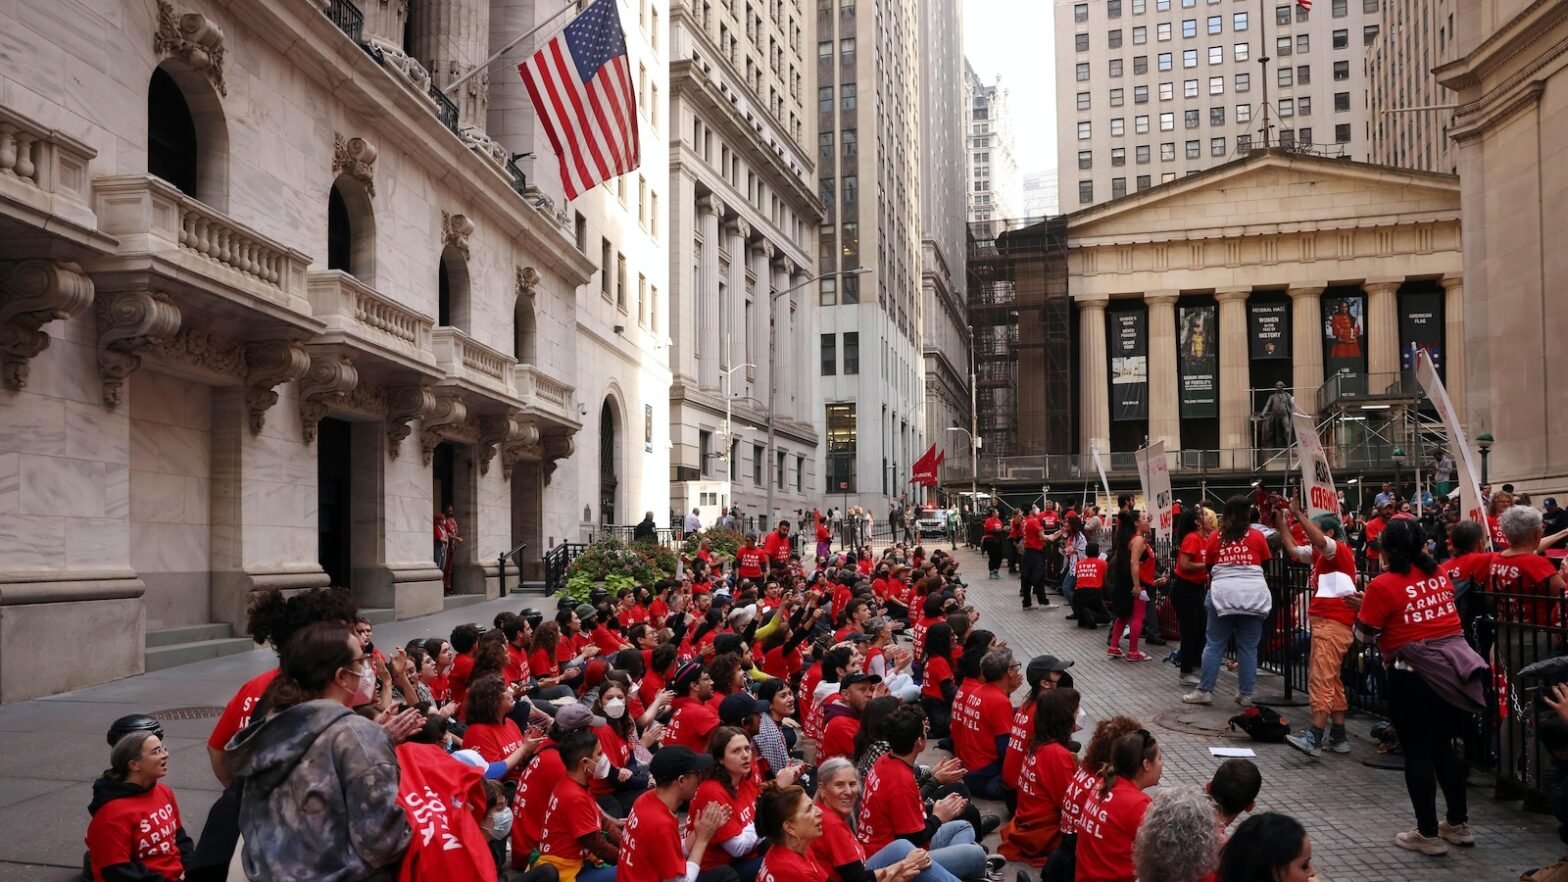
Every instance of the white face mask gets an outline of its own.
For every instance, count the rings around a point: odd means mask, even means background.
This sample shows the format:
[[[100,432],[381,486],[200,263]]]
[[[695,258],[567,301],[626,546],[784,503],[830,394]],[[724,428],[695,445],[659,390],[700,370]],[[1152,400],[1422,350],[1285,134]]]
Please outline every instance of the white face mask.
[[[1076,714],[1074,726],[1074,731],[1080,731],[1084,729],[1084,726],[1087,719],[1087,714],[1081,707]]]
[[[624,716],[626,709],[626,702],[622,699],[612,699],[603,703],[603,709],[607,717],[614,719],[619,719]]]
[[[596,764],[593,774],[593,778],[602,780],[608,777],[612,769],[612,764],[605,755],[601,754]]]
[[[499,841],[506,839],[509,834],[513,824],[513,814],[510,808],[503,806],[495,811],[481,828],[492,840]]]
[[[376,676],[368,658],[365,658],[362,663],[358,684],[349,702],[349,707],[357,707],[368,703],[373,699],[376,681]]]

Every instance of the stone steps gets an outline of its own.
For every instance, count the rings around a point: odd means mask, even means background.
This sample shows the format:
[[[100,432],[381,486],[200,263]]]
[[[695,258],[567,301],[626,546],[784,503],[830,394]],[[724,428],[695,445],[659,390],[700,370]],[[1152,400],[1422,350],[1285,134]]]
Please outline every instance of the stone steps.
[[[394,608],[359,608],[358,613],[373,625],[389,623],[396,621],[396,614]]]
[[[210,623],[147,631],[145,639],[144,669],[148,672],[161,670],[195,662],[246,652],[257,647],[249,637],[234,637],[232,626],[226,623]]]
[[[149,630],[145,634],[145,645],[148,649],[178,644],[228,638],[234,638],[232,626],[226,623],[209,623]]]
[[[443,609],[447,611],[454,609],[481,604],[488,600],[487,596],[482,594],[456,594],[443,596]]]

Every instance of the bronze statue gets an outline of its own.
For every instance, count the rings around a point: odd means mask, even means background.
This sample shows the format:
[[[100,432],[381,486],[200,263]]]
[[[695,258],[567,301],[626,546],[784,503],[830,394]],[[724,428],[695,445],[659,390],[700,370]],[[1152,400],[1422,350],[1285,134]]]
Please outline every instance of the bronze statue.
[[[1283,382],[1276,382],[1273,392],[1267,400],[1260,416],[1260,443],[1263,448],[1282,448],[1290,446],[1293,442],[1293,430],[1291,418],[1296,409],[1294,400]]]

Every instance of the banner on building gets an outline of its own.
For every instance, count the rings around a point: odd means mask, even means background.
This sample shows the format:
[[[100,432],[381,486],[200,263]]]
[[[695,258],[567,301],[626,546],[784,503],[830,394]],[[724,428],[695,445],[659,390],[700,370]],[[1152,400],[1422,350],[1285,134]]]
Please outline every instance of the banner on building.
[[[1443,376],[1444,294],[1423,292],[1400,295],[1400,347],[1402,372],[1416,370],[1418,353],[1424,351],[1428,353],[1439,376]]]
[[[1432,360],[1424,351],[1417,351],[1415,376],[1446,428],[1450,442],[1457,450],[1456,462],[1461,500],[1461,510],[1470,518],[1481,522],[1483,526],[1482,534],[1489,549],[1491,531],[1487,529],[1480,503],[1480,494],[1476,479],[1478,474],[1470,444]]]
[[[1325,383],[1337,383],[1341,393],[1365,394],[1367,390],[1366,359],[1365,297],[1359,294],[1340,297],[1325,297],[1322,302],[1323,319]]]
[[[1217,314],[1216,306],[1181,307],[1178,314],[1179,328],[1180,417],[1185,418],[1212,418],[1218,416]]]
[[[1142,491],[1152,525],[1158,530],[1157,535],[1167,537],[1172,535],[1174,513],[1173,498],[1168,463],[1163,440],[1138,450],[1134,454]]]
[[[1120,421],[1142,420],[1147,418],[1148,391],[1146,314],[1143,310],[1107,312],[1109,326],[1111,420]]]
[[[1289,318],[1290,312],[1290,302],[1272,303],[1249,303],[1250,360],[1282,360],[1291,358],[1291,344]]]
[[[1307,515],[1312,518],[1325,514],[1338,516],[1341,508],[1326,454],[1311,416],[1297,412],[1292,414],[1292,424],[1294,431],[1296,450],[1302,472],[1302,485]]]

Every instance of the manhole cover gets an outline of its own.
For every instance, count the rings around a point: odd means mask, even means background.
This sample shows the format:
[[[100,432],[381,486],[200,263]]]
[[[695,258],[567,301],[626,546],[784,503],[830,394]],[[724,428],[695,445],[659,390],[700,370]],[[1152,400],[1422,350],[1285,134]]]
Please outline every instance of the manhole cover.
[[[224,711],[223,707],[200,706],[198,707],[185,707],[154,711],[147,715],[161,721],[170,720],[192,720],[214,718],[220,717]]]
[[[1189,707],[1181,710],[1167,712],[1155,716],[1154,722],[1161,727],[1172,731],[1201,736],[1222,737],[1234,740],[1250,740],[1250,736],[1243,732],[1230,730],[1228,723],[1229,718],[1241,709],[1237,708],[1227,709],[1214,709],[1199,707]]]

